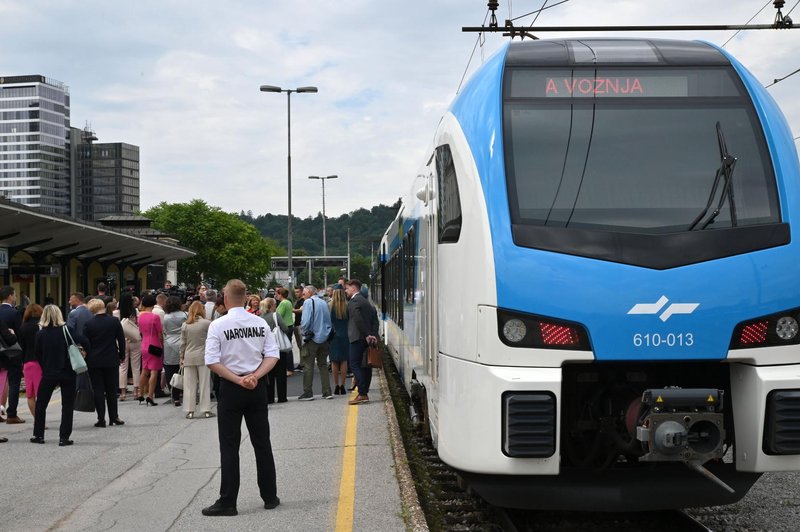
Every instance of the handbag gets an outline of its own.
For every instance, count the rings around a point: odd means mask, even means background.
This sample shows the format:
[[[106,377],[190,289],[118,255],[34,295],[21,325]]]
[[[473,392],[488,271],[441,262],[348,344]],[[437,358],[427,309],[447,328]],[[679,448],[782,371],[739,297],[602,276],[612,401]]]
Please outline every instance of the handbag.
[[[83,355],[79,347],[75,343],[65,324],[62,329],[67,347],[70,363],[72,368],[78,375],[86,372],[88,368]]]
[[[76,391],[73,408],[75,411],[86,412],[94,412],[95,408],[94,398],[94,394],[90,379],[85,373],[78,376],[76,383]]]
[[[382,368],[382,357],[381,350],[376,343],[373,345],[369,345],[367,351],[367,366],[371,368]]]
[[[8,359],[8,361],[13,363],[22,357],[23,351],[19,343],[15,342],[14,344],[8,345],[4,339],[0,335],[0,356],[3,356]]]
[[[163,355],[163,347],[158,346],[153,344],[149,344],[148,347],[148,353],[156,357],[162,357]]]
[[[183,390],[184,385],[183,384],[183,367],[181,367],[178,373],[173,374],[170,380],[170,387],[179,389]]]
[[[329,343],[333,341],[336,335],[335,329],[332,326],[331,329],[327,338],[326,341],[329,342]]]

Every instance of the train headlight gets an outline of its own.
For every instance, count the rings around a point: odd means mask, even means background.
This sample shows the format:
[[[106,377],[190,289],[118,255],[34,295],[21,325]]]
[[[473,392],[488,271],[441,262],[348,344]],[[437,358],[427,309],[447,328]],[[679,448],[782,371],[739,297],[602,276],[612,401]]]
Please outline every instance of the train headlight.
[[[740,349],[800,344],[800,308],[784,310],[771,315],[763,316],[739,323],[734,330],[730,345],[730,349]]]
[[[584,326],[579,323],[503,309],[497,309],[498,336],[502,343],[513,348],[538,348],[579,350],[590,351],[591,348],[587,332]]]
[[[779,338],[785,341],[790,341],[796,337],[800,328],[796,319],[789,316],[783,316],[776,321],[775,331]]]
[[[510,343],[520,343],[525,337],[527,333],[527,328],[522,320],[513,318],[507,321],[506,321],[503,327],[503,335]]]

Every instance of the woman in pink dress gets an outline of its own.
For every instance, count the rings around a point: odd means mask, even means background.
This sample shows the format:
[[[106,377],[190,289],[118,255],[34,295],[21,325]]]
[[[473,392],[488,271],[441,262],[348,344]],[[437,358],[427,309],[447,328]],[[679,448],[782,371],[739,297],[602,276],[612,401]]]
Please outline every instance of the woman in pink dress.
[[[143,296],[141,302],[142,308],[138,318],[138,323],[142,338],[141,346],[142,356],[142,372],[140,378],[140,383],[143,389],[146,387],[147,391],[146,401],[148,406],[155,406],[159,404],[154,401],[155,391],[157,387],[160,373],[163,367],[163,331],[160,317],[152,311],[156,301],[155,296],[148,294]],[[160,349],[160,354],[154,355],[151,351]]]

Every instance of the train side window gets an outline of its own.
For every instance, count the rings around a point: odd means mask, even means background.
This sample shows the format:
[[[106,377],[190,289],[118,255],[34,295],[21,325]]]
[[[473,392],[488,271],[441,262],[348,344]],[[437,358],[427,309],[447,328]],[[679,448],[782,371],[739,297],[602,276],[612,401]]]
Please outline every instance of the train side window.
[[[452,154],[449,145],[441,145],[436,150],[436,169],[438,185],[438,209],[437,214],[439,243],[454,243],[459,241],[462,222],[462,214],[460,202],[460,197]]]

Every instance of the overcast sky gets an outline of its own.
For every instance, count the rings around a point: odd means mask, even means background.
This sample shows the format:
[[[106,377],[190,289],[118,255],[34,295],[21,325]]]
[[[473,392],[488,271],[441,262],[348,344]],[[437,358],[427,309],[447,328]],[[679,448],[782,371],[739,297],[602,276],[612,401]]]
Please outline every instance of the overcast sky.
[[[321,212],[321,185],[306,176],[338,174],[339,179],[326,184],[327,215],[336,216],[363,206],[392,203],[406,191],[423,160],[438,122],[453,98],[477,36],[460,32],[463,25],[480,25],[486,13],[486,0],[306,0],[276,1],[138,0],[130,3],[105,0],[0,0],[0,75],[41,74],[65,82],[72,92],[72,126],[83,127],[88,120],[102,142],[127,142],[141,147],[141,200],[143,210],[163,200],[175,202],[201,198],[228,211],[252,210],[255,214],[287,212],[287,96],[258,92],[262,83],[291,88],[314,84],[320,93],[292,95],[293,214],[304,217]],[[536,25],[643,24],[743,24],[768,2],[761,0],[665,0],[633,1],[573,0],[543,12]],[[800,30],[743,32],[725,46],[765,84],[800,68],[800,34]],[[800,73],[770,89],[787,116],[795,136],[800,135]],[[540,8],[543,0],[500,0],[499,21]],[[700,39],[722,45],[733,32],[647,33],[652,37]],[[489,34],[473,57],[470,74],[504,42],[504,37]],[[770,4],[753,23],[772,23],[775,8]],[[800,8],[791,16],[800,23]],[[785,12],[799,0],[789,0]]]

